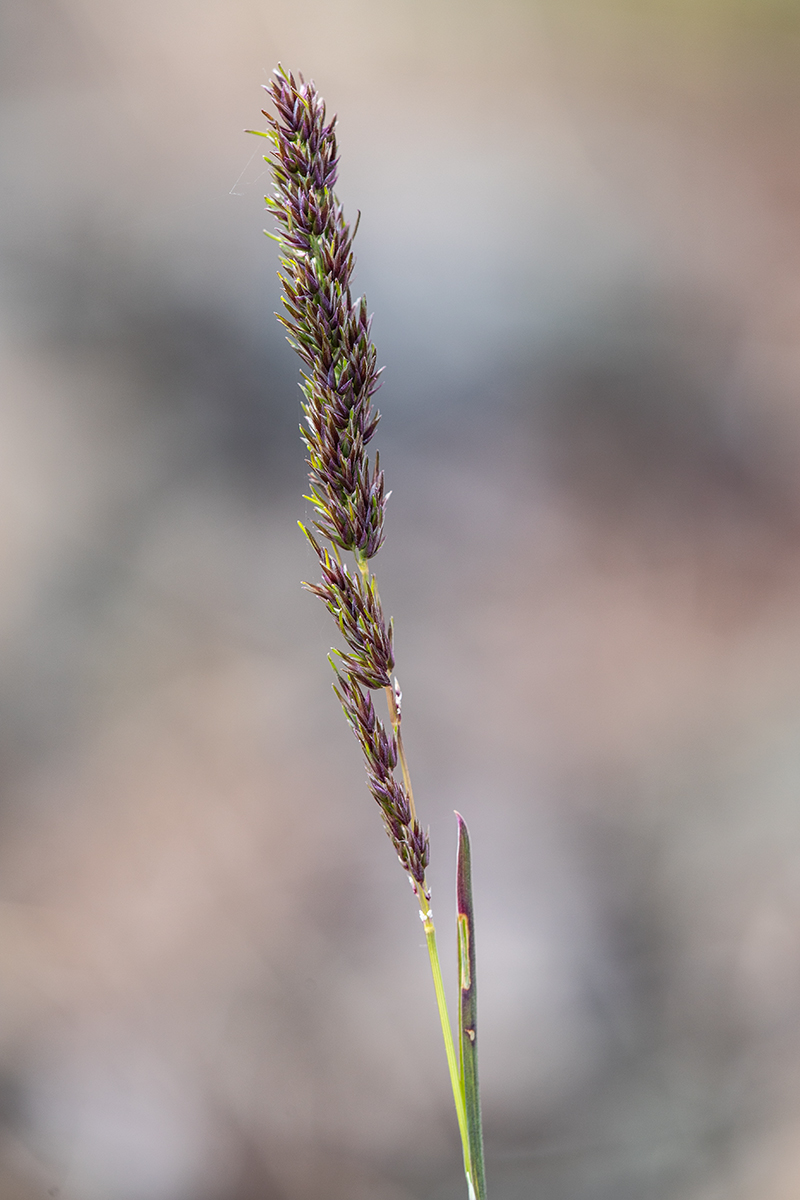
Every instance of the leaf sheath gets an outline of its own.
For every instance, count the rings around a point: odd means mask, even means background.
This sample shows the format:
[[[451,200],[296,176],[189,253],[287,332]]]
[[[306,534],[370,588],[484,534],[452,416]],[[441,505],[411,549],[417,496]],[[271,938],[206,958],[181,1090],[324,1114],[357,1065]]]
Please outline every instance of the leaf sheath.
[[[486,1190],[477,1055],[477,1010],[476,965],[470,843],[467,826],[460,814],[456,813],[458,821],[457,882],[457,923],[459,979],[459,1066],[464,1100],[470,1156],[470,1174],[476,1200],[486,1200]]]

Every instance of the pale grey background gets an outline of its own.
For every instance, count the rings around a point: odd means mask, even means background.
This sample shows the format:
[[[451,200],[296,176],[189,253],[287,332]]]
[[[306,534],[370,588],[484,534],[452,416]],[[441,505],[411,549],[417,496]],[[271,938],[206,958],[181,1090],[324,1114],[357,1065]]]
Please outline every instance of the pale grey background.
[[[420,808],[432,828],[434,905],[450,965],[454,806],[468,817],[474,838],[488,1175],[494,1200],[794,1200],[800,1191],[800,341],[800,7],[791,0],[500,0],[295,0],[4,0],[0,6],[0,174],[0,1197],[27,1200],[445,1200],[463,1196],[458,1140],[420,928],[329,685],[330,620],[298,582],[315,568],[294,523],[305,515],[296,365],[271,314],[278,303],[275,244],[263,238],[264,146],[240,131],[261,121],[262,84],[278,60],[313,77],[340,117],[341,195],[352,218],[360,208],[357,285],[367,292],[385,378],[379,443],[393,495],[378,572],[386,608],[395,615],[407,741]]]

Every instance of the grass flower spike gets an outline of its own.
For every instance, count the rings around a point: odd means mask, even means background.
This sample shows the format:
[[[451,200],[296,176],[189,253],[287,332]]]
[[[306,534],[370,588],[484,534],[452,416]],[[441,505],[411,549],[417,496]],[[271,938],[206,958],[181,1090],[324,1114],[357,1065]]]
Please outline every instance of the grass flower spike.
[[[476,1056],[474,942],[468,836],[459,816],[458,926],[459,938],[459,1052],[458,1061],[447,1011],[426,874],[429,858],[428,836],[418,821],[401,731],[401,694],[396,681],[392,621],[386,621],[370,563],[383,544],[387,494],[377,452],[372,461],[367,450],[380,420],[372,402],[381,381],[365,298],[352,296],[353,236],[334,191],[338,164],[335,117],[328,121],[324,103],[313,84],[278,67],[268,88],[276,114],[266,113],[273,150],[268,157],[276,189],[266,202],[276,221],[281,255],[284,314],[279,316],[301,361],[304,423],[300,430],[307,452],[313,524],[304,531],[319,561],[321,581],[303,585],[322,600],[336,622],[346,649],[333,651],[334,689],[362,751],[370,791],[379,808],[388,835],[418,900],[428,947],[460,1132],[470,1197],[485,1200]],[[385,692],[389,726],[376,714],[372,693]]]

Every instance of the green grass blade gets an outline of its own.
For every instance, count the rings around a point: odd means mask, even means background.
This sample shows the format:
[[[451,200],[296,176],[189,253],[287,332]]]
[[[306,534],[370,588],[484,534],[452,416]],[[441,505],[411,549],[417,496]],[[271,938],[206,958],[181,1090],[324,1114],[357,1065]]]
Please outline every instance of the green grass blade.
[[[486,1191],[477,1056],[477,1011],[476,966],[470,844],[467,826],[460,814],[456,813],[458,821],[457,882],[457,920],[459,975],[459,1056],[460,1074],[465,1106],[471,1165],[470,1174],[476,1200],[486,1200]]]

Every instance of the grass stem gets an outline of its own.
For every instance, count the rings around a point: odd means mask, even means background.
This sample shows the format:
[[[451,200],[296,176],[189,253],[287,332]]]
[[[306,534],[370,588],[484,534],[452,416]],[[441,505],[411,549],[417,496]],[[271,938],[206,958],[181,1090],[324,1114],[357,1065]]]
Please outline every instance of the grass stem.
[[[353,235],[334,191],[338,165],[335,117],[328,122],[324,103],[314,85],[278,67],[267,87],[277,114],[266,113],[273,153],[265,157],[271,168],[276,192],[265,200],[276,221],[285,314],[278,317],[303,363],[302,437],[306,447],[313,521],[310,527],[300,526],[317,556],[322,579],[303,586],[324,601],[348,648],[328,656],[335,673],[334,691],[363,752],[369,790],[380,808],[383,824],[420,904],[460,1134],[470,1200],[485,1200],[475,1041],[474,947],[468,839],[461,817],[459,863],[459,1055],[457,1059],[440,966],[426,874],[430,853],[428,833],[419,825],[400,726],[402,697],[394,672],[393,623],[385,620],[370,561],[383,546],[386,494],[378,452],[371,463],[367,449],[381,416],[371,403],[381,381],[365,298],[352,296]],[[376,714],[371,694],[385,689],[392,732]],[[342,559],[342,551],[355,555],[357,573]]]
[[[442,1031],[462,1145],[464,1160],[464,1168],[470,1192],[470,1200],[474,1200],[475,1194],[471,1174],[471,1162],[465,1101],[448,1012],[432,914],[429,910],[425,918],[424,925]]]

